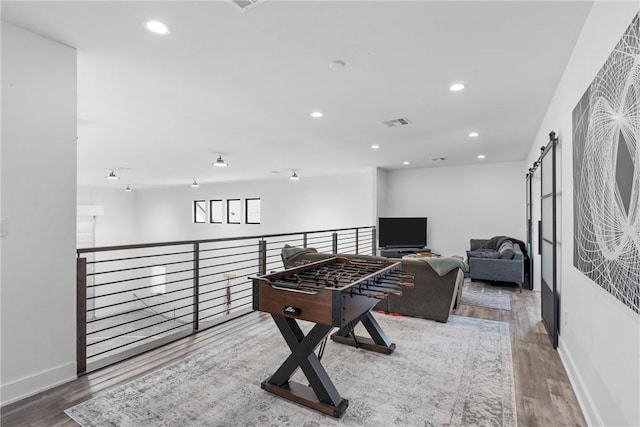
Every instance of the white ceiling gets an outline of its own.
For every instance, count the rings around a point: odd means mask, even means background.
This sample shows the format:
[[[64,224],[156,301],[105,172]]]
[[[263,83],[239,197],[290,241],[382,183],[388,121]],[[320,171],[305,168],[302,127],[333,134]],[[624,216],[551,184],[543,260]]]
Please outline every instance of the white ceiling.
[[[486,154],[485,163],[524,160],[593,2],[525,1],[265,1],[244,13],[230,0],[196,2],[146,1],[2,2],[2,19],[73,47],[78,51],[78,183],[83,185],[149,187],[190,184],[193,178],[201,183],[253,179],[286,179],[294,168],[301,177],[341,173],[375,167],[394,169],[476,164],[478,154]],[[151,18],[163,20],[171,27],[171,34],[161,37],[145,30],[142,23]],[[412,124],[390,129],[382,121],[406,117]],[[231,166],[222,169],[210,166],[219,152]],[[450,93],[449,85],[458,81],[466,83],[465,91]],[[123,179],[116,183],[103,179],[113,168]],[[332,59],[346,62],[344,69],[330,69]],[[325,115],[317,120],[308,115],[317,109]],[[481,133],[477,139],[467,137],[472,130]],[[446,157],[446,161],[434,162],[434,157]]]

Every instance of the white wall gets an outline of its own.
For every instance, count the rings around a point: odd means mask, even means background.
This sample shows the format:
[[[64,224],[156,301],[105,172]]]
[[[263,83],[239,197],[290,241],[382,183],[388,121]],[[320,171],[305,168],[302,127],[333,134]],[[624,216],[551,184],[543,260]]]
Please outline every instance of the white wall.
[[[526,240],[525,227],[526,223],[525,200],[525,174],[526,170],[524,162],[510,162],[506,163],[491,163],[467,166],[414,169],[388,172],[386,186],[386,206],[380,216],[428,216],[428,245],[433,251],[448,255],[465,255],[471,238],[488,238],[498,235],[505,235],[521,240]]]
[[[538,157],[540,145],[547,144],[549,130],[557,131],[563,146],[561,169],[562,193],[562,214],[559,219],[562,231],[562,266],[561,270],[562,292],[560,323],[559,353],[568,372],[589,425],[622,426],[639,426],[640,420],[640,317],[606,291],[573,267],[573,170],[572,111],[612,51],[638,11],[638,1],[625,2],[595,2],[533,145],[527,161],[528,166]]]
[[[371,172],[343,175],[304,178],[298,181],[292,181],[285,177],[279,180],[252,181],[201,185],[199,188],[179,187],[137,191],[138,221],[137,225],[139,242],[151,242],[232,237],[373,225],[372,221],[374,200]],[[194,200],[204,200],[221,199],[225,201],[233,198],[242,199],[243,223],[244,219],[244,199],[249,198],[260,198],[262,213],[261,224],[230,224],[192,223],[192,205]]]
[[[103,215],[95,217],[95,246],[107,246],[139,243],[137,224],[137,199],[138,191],[126,192],[121,189],[99,188],[78,186],[77,205],[103,206]]]
[[[2,255],[1,345],[2,349],[1,380],[1,400],[4,404],[76,377],[75,346],[75,262],[76,172],[76,56],[75,50],[3,22],[2,27],[2,216],[6,226],[6,235],[1,239]]]

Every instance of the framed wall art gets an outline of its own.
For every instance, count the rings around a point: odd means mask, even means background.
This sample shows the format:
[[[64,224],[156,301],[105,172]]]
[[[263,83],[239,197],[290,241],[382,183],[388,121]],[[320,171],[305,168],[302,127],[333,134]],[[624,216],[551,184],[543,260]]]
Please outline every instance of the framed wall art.
[[[245,199],[245,211],[246,215],[245,224],[260,224],[261,220],[261,199],[257,198],[250,199]]]
[[[227,199],[227,224],[241,224],[241,199]]]
[[[195,200],[193,203],[193,223],[207,223],[207,205],[205,200]]]
[[[210,200],[210,210],[209,208],[210,216],[210,223],[223,223],[223,200]]]

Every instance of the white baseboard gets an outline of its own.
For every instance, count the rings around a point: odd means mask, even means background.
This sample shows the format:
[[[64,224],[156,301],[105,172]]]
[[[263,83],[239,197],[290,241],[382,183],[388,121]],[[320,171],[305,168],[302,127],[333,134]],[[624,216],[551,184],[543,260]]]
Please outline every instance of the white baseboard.
[[[0,386],[0,406],[4,406],[70,381],[77,379],[77,371],[76,362],[74,361],[21,378],[7,383]]]
[[[596,407],[585,385],[579,372],[576,367],[572,357],[560,336],[559,338],[558,345],[558,352],[573,389],[576,395],[578,403],[588,426],[603,426],[604,424]]]

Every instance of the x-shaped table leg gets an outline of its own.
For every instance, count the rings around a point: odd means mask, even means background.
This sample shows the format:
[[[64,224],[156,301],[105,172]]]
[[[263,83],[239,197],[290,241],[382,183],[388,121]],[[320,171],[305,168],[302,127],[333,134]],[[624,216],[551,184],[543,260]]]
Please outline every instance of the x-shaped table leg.
[[[274,320],[291,351],[289,356],[272,376],[262,383],[262,388],[280,396],[339,418],[348,407],[348,400],[342,398],[335,387],[314,351],[318,345],[332,329],[331,325],[316,324],[305,337],[295,319],[272,314]],[[311,390],[306,386],[290,381],[290,377],[300,367],[309,382]]]
[[[390,341],[378,323],[372,315],[370,311],[367,311],[360,316],[331,335],[331,339],[336,342],[353,346],[360,347],[370,350],[386,354],[392,353],[395,349],[396,345]],[[371,338],[356,336],[352,329],[360,322],[361,322],[369,334]]]

